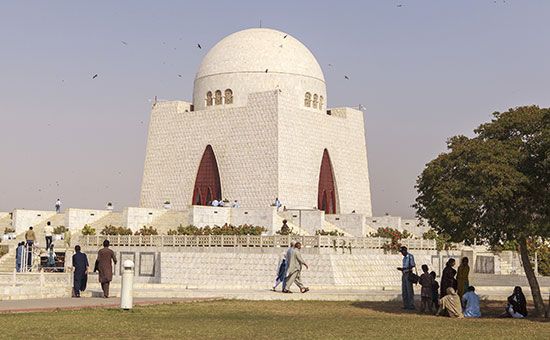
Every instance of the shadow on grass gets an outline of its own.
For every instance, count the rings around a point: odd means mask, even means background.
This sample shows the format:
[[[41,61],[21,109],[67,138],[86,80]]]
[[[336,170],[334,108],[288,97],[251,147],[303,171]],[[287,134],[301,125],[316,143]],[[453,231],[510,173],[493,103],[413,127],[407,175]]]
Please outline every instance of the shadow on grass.
[[[423,313],[420,312],[420,301],[415,301],[416,310],[404,310],[400,300],[393,300],[388,302],[356,302],[352,303],[353,307],[373,310],[374,311],[399,315],[413,315],[431,317],[436,317],[432,314],[429,314],[427,311]],[[501,301],[493,301],[481,300],[481,306],[482,319],[500,319],[505,310],[505,302]],[[550,318],[545,318],[533,317],[534,313],[534,308],[530,307],[528,310],[530,316],[525,319],[526,321],[550,323]]]

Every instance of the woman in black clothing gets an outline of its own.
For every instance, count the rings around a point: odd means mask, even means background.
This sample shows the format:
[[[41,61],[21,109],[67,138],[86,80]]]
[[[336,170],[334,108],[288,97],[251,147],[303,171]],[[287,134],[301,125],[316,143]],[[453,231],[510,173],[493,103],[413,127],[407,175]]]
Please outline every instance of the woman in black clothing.
[[[444,297],[447,293],[447,288],[452,288],[456,290],[457,288],[457,281],[455,277],[457,272],[453,267],[455,266],[456,262],[454,258],[450,258],[447,262],[445,267],[442,273],[441,279],[440,290],[440,298]]]

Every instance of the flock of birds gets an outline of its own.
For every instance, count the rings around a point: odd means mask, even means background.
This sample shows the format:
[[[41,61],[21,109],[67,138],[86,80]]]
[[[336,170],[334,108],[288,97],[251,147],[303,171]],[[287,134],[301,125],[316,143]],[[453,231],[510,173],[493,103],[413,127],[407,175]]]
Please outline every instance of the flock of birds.
[[[121,40],[121,44],[125,46],[127,46],[129,45],[127,41]],[[94,75],[93,73],[92,79],[96,79],[99,76],[96,72]],[[200,43],[197,43],[196,47],[199,49],[202,49],[202,47]],[[349,76],[348,75],[344,75],[344,79],[349,80],[350,80]],[[183,78],[182,74],[177,74],[177,77],[182,78]],[[282,39],[286,39],[288,37],[287,33],[286,35],[284,35]],[[265,69],[265,73],[269,73],[269,69]],[[330,67],[334,67],[332,66],[334,65],[329,63],[328,66]],[[278,46],[281,48],[283,47],[283,44],[282,44]],[[398,5],[398,7],[401,7],[403,5]],[[163,44],[166,44],[166,42],[163,42]]]

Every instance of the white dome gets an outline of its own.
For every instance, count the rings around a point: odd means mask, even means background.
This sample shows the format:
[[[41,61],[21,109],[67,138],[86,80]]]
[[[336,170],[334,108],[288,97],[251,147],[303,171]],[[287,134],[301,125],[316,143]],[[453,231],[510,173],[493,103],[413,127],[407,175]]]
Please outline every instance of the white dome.
[[[196,75],[196,79],[219,74],[236,73],[265,73],[266,68],[270,73],[279,73],[312,77],[324,82],[324,76],[320,66],[308,48],[295,38],[283,32],[271,29],[261,28],[253,28],[234,33],[224,38],[213,47],[204,58]]]
[[[204,57],[195,78],[193,101],[196,110],[218,107],[228,105],[235,107],[246,106],[250,95],[254,93],[278,90],[290,98],[294,105],[304,107],[304,98],[306,94],[316,98],[320,98],[318,109],[323,110],[326,106],[326,86],[322,70],[312,53],[299,41],[286,33],[272,29],[260,28],[253,28],[234,33],[226,37],[216,44]],[[218,99],[213,105],[211,97],[214,93],[218,93]],[[221,92],[223,99],[219,98]]]

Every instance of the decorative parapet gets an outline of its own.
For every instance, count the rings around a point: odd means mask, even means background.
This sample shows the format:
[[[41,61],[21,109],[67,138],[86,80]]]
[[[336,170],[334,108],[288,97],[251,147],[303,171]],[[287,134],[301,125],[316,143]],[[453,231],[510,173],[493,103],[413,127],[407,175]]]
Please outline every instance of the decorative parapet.
[[[172,247],[287,247],[292,240],[301,242],[304,247],[315,248],[321,248],[342,247],[354,249],[383,249],[384,244],[388,243],[392,240],[376,237],[357,237],[313,236],[277,235],[270,236],[248,235],[156,235],[152,236],[132,235],[122,235],[100,236],[82,236],[80,239],[80,245],[84,247],[100,247],[105,239],[109,239],[111,246]],[[436,240],[411,239],[405,239],[400,242],[409,249],[422,250],[436,250]]]

